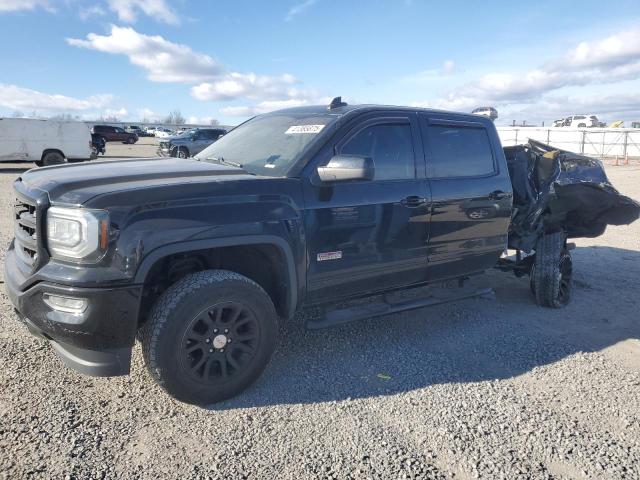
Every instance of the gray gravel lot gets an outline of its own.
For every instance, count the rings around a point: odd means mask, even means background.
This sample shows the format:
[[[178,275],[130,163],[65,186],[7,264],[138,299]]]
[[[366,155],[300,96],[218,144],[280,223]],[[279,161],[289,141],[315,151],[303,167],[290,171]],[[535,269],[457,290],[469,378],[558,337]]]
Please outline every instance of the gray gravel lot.
[[[283,324],[281,344],[265,374],[248,392],[231,401],[203,409],[174,402],[153,384],[142,363],[140,349],[136,346],[131,376],[107,379],[85,377],[64,368],[48,346],[30,335],[14,318],[3,288],[0,299],[0,478],[414,478],[537,478],[640,479],[640,221],[629,227],[611,227],[601,238],[578,240],[573,260],[577,285],[573,304],[561,311],[536,308],[529,293],[528,280],[493,271],[474,282],[495,288],[496,299],[477,299],[364,321],[331,330],[306,332],[297,320]],[[10,221],[11,183],[25,167],[20,164],[0,164],[0,260],[13,233]],[[640,166],[608,167],[611,180],[623,192],[640,200]],[[126,157],[155,154],[151,139],[140,146],[108,145],[110,156]]]

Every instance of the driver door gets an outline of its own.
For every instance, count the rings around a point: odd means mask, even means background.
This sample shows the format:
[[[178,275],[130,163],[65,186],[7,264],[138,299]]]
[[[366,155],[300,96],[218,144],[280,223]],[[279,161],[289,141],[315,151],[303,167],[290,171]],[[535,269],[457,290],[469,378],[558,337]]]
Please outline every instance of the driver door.
[[[304,183],[305,210],[304,219],[307,241],[308,268],[307,281],[307,298],[312,303],[359,295],[425,281],[427,268],[427,247],[430,212],[430,191],[426,178],[416,115],[407,112],[391,113],[366,117],[347,129],[343,136],[328,151],[320,153]],[[372,158],[375,170],[374,179],[370,181],[351,181],[322,184],[314,174],[317,166],[324,165],[336,154]]]

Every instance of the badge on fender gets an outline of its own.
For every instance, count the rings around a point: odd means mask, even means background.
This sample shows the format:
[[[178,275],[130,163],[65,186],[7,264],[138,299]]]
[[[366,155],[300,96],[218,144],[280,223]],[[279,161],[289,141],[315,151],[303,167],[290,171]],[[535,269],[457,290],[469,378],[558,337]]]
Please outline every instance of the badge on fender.
[[[317,256],[317,261],[335,260],[343,258],[342,257],[342,251],[335,251],[333,252],[328,252],[318,253]]]

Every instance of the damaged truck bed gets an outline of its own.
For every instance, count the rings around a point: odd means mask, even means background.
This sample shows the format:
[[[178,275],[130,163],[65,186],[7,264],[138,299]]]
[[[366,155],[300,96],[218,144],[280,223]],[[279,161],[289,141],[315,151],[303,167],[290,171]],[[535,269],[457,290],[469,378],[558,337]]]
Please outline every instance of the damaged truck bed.
[[[530,139],[527,144],[504,148],[514,193],[513,211],[508,244],[511,249],[527,252],[534,250],[538,241],[545,233],[564,232],[568,238],[585,237],[596,237],[604,233],[607,225],[622,225],[629,224],[640,217],[640,204],[618,192],[612,185],[606,175],[603,165],[599,160],[559,149]]]

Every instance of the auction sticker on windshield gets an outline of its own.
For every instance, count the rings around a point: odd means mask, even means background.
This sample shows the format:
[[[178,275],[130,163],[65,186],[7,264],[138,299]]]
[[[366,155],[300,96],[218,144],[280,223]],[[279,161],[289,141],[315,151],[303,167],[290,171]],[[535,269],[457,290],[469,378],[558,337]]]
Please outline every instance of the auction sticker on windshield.
[[[323,129],[325,125],[295,125],[290,127],[286,130],[285,134],[317,134]]]

